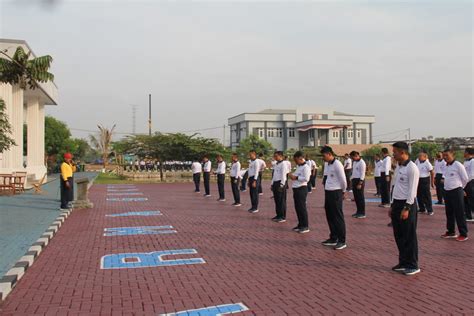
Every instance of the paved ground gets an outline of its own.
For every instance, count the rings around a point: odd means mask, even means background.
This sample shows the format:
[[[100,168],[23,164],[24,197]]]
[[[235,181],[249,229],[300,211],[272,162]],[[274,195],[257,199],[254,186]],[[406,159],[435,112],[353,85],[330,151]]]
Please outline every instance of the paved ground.
[[[228,202],[224,204],[215,201],[215,192],[210,200],[193,193],[191,184],[159,184],[154,185],[136,185],[137,190],[131,198],[148,198],[148,201],[106,201],[107,185],[94,185],[92,192],[95,209],[75,211],[0,308],[0,315],[31,315],[38,314],[61,315],[154,315],[233,303],[242,303],[250,309],[241,315],[392,314],[474,314],[474,283],[472,276],[474,265],[474,239],[464,243],[438,238],[444,231],[444,209],[437,207],[435,217],[421,216],[419,222],[420,261],[422,273],[410,278],[390,271],[390,267],[397,263],[397,255],[386,212],[370,203],[366,220],[357,220],[350,218],[354,208],[353,202],[346,202],[345,207],[349,248],[339,252],[321,246],[319,242],[327,237],[328,231],[324,214],[321,187],[309,197],[311,230],[310,234],[300,235],[290,231],[296,221],[293,206],[289,203],[289,222],[277,225],[269,220],[273,215],[273,204],[268,193],[264,195],[260,214],[248,214],[248,192],[243,195],[244,207],[231,208],[228,194]],[[170,256],[165,259],[203,258],[205,262],[200,264],[121,269],[100,269],[101,258],[108,254],[152,252],[195,248],[196,254]],[[177,233],[116,236],[104,236],[104,228],[171,225]],[[104,258],[104,264],[111,263],[113,267],[140,265],[155,265],[160,262],[146,258],[115,261]],[[161,210],[162,216],[109,217],[105,215],[136,211],[152,211]],[[114,192],[130,189],[108,187]],[[120,198],[124,196],[114,195],[108,198]]]
[[[0,277],[6,273],[27,250],[44,232],[47,228],[59,214],[59,187],[57,175],[53,175],[48,178],[50,182],[42,187],[46,194],[38,195],[34,194],[32,190],[27,190],[25,193],[13,196],[0,196]],[[84,176],[93,177],[95,174],[87,173],[76,173],[76,179]]]

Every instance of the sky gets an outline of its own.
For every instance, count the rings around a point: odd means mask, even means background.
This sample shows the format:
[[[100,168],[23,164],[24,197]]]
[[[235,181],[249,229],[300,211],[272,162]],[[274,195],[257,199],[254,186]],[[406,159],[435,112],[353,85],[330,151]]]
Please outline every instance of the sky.
[[[412,137],[474,136],[473,73],[473,2],[460,0],[370,1],[146,1],[0,0],[0,38],[25,39],[37,55],[51,54],[54,59],[52,70],[60,95],[59,106],[47,106],[47,113],[67,123],[76,137],[85,137],[100,124],[107,126],[117,125],[117,133],[130,133],[133,129],[133,104],[136,109],[136,132],[147,132],[148,94],[152,94],[153,131],[172,132],[200,130],[203,136],[221,137],[228,118],[243,112],[254,112],[269,108],[321,107],[349,113],[376,115],[375,141],[406,137],[400,130],[410,128]]]

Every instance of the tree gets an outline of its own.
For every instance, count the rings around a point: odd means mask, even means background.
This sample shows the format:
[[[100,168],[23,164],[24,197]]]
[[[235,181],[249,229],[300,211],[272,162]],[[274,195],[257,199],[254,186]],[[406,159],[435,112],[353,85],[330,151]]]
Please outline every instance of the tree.
[[[71,135],[70,131],[65,123],[54,118],[50,116],[45,116],[45,152],[48,157],[54,156],[65,152],[67,149]]]
[[[2,52],[2,54],[8,58],[0,58],[0,82],[6,84],[17,85],[24,90],[28,88],[28,87],[33,90],[38,87],[38,82],[43,83],[54,80],[54,75],[48,71],[53,60],[51,56],[48,55],[34,58],[31,58],[31,52],[26,53],[23,48],[24,47],[19,46],[12,57],[9,57],[6,53]]]
[[[377,154],[381,154],[382,147],[379,145],[375,145],[365,150],[363,150],[361,154],[364,159],[367,158],[370,160],[371,159]]]
[[[251,134],[249,136],[241,141],[239,146],[237,150],[240,156],[246,157],[249,151],[254,150],[258,153],[257,154],[263,153],[263,155],[267,156],[272,153],[274,149],[273,148],[272,144],[265,140],[260,138],[257,135]]]
[[[4,101],[0,97],[0,153],[1,153],[7,150],[12,146],[16,145],[15,141],[11,138],[11,135],[12,131],[11,126],[8,120],[8,116],[6,113],[6,106]]]
[[[104,170],[107,166],[109,156],[111,152],[112,140],[114,130],[116,125],[113,125],[110,129],[102,126],[98,124],[99,132],[97,136],[91,135],[90,140],[92,144],[95,148],[101,155],[103,160],[103,164]]]
[[[433,159],[436,155],[436,153],[442,150],[441,146],[439,144],[432,142],[416,142],[412,144],[412,150],[411,155],[412,159],[416,159],[418,155],[421,151],[426,151],[430,159]]]

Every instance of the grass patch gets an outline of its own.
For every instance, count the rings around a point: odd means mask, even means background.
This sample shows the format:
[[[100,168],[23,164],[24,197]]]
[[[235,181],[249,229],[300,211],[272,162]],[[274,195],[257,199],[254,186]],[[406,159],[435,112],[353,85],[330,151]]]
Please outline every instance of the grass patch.
[[[94,182],[96,184],[124,184],[135,183],[132,181],[128,180],[124,177],[116,174],[108,173],[99,173],[97,177]]]

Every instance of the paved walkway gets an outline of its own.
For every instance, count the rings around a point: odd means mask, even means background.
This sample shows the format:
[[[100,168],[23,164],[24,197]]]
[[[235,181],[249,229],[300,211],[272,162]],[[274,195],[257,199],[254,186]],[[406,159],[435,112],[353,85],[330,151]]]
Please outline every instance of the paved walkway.
[[[32,190],[27,190],[25,193],[13,196],[0,196],[0,277],[6,273],[27,250],[44,232],[47,228],[59,214],[59,192],[58,175],[53,175],[49,177],[49,182],[42,187],[46,193],[41,195],[34,194]],[[91,173],[77,173],[76,178],[87,176],[91,178],[95,175]]]
[[[474,283],[471,272],[474,268],[474,239],[464,243],[438,238],[444,231],[444,208],[436,207],[434,216],[419,216],[420,264],[423,272],[410,278],[389,270],[398,260],[386,210],[369,203],[367,220],[357,220],[350,217],[354,209],[352,201],[345,204],[349,248],[339,252],[322,246],[318,243],[327,237],[328,230],[324,214],[321,187],[309,197],[311,232],[304,235],[294,234],[295,218],[293,206],[289,203],[289,221],[279,225],[268,220],[273,216],[273,204],[267,192],[262,198],[261,213],[248,214],[248,193],[243,194],[244,207],[232,208],[229,191],[227,203],[215,202],[215,184],[213,198],[207,199],[193,193],[191,184],[145,184],[132,187],[96,185],[91,189],[95,209],[75,211],[22,279],[0,308],[0,315],[153,315],[198,309],[193,315],[210,315],[248,309],[238,315],[397,314],[474,314]],[[130,212],[141,212],[132,217]],[[290,193],[287,201],[293,201]]]

